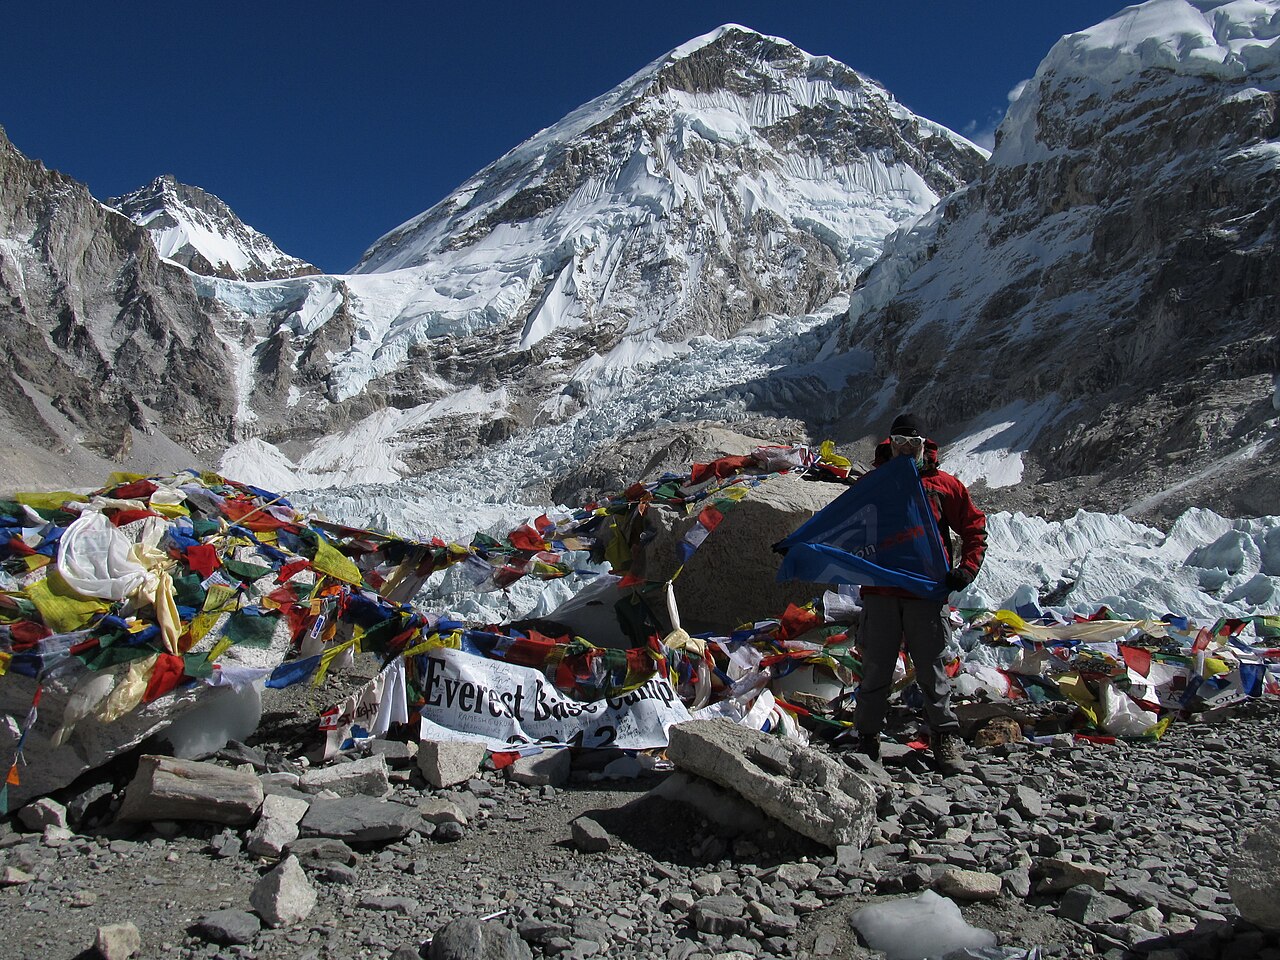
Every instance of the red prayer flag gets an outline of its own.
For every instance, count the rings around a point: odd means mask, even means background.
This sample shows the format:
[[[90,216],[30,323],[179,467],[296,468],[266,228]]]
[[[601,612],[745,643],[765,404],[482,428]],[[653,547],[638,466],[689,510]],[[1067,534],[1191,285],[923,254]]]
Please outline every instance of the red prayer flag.
[[[536,552],[546,549],[546,543],[538,531],[527,525],[523,525],[510,532],[507,539],[516,549]]]
[[[176,688],[183,676],[185,664],[183,658],[169,653],[160,653],[157,658],[146,690],[143,697],[143,702],[147,703],[151,702]]]
[[[1149,675],[1152,658],[1151,652],[1143,648],[1121,645],[1119,650],[1127,667],[1145,677]]]
[[[209,544],[196,544],[186,548],[186,555],[187,563],[191,570],[197,573],[204,579],[208,578],[221,564],[215,547]]]

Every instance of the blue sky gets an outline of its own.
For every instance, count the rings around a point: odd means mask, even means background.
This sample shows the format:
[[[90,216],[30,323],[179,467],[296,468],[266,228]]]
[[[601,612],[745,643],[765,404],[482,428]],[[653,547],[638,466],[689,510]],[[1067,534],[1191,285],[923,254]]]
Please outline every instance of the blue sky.
[[[345,271],[382,234],[437,202],[478,169],[582,103],[596,97],[675,46],[729,21],[788,39],[814,54],[829,55],[880,81],[912,110],[976,139],[989,134],[1007,106],[1007,93],[1033,71],[1057,37],[1095,24],[1125,6],[1110,0],[984,0],[903,4],[886,0],[647,0],[641,3],[483,0],[363,0],[221,0],[216,4],[44,0],[5,10],[5,53],[0,58],[0,123],[19,150],[88,184],[99,199],[127,192],[166,172],[215,194],[284,249],[331,272]]]

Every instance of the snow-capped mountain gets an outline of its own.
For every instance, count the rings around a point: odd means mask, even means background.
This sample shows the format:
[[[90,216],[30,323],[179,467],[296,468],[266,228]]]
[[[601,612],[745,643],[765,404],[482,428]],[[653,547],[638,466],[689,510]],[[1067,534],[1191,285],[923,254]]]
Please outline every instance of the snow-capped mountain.
[[[823,354],[866,357],[870,372],[841,393],[843,439],[852,439],[909,406],[923,413],[951,446],[945,459],[966,479],[1001,489],[988,499],[1037,511],[1057,502],[1154,516],[1196,503],[1230,513],[1259,514],[1280,510],[1280,445],[1277,434],[1280,315],[1280,3],[1269,0],[1150,0],[1056,43],[1007,114],[984,172],[887,246],[885,257],[857,284],[849,313]]]
[[[353,275],[252,286],[209,280],[204,291],[254,330],[259,344],[242,381],[254,386],[244,405],[258,417],[230,462],[273,463],[297,485],[396,480],[441,465],[529,427],[566,422],[680,357],[733,337],[767,316],[807,314],[841,292],[878,257],[884,235],[911,222],[978,171],[985,155],[962,138],[909,112],[876,83],[829,58],[810,56],[786,41],[729,25],[676,49],[495,162],[435,206],[374,243]],[[293,462],[278,448],[301,432],[326,437]]]
[[[200,423],[207,447],[237,440],[219,461],[225,473],[280,490],[334,487],[313,502],[356,523],[376,518],[405,531],[477,529],[520,508],[635,479],[637,466],[686,463],[699,453],[684,437],[728,426],[766,441],[811,442],[830,435],[857,456],[902,407],[915,407],[933,423],[948,466],[979,487],[986,504],[1066,516],[1080,506],[1155,514],[1201,503],[1228,513],[1274,513],[1280,500],[1276,461],[1276,328],[1277,46],[1280,0],[1151,0],[1056,45],[1010,111],[990,162],[961,138],[910,114],[878,86],[845,66],[739,27],[726,27],[677,49],[480,172],[452,195],[375,243],[352,274],[251,282],[184,271],[161,260],[150,235],[97,204],[67,218],[69,182],[45,171],[22,193],[5,180],[0,279],[28,305],[56,286],[32,258],[39,244],[133,244],[163,316],[184,315],[201,330],[196,366],[167,369],[133,421],[186,439]],[[39,401],[78,411],[93,401],[46,376]],[[39,335],[60,350],[85,338],[50,312]],[[187,344],[186,333],[158,332],[147,363],[172,362],[168,341]],[[76,283],[116,291],[124,265]],[[109,341],[95,355],[101,372],[117,362]],[[138,303],[126,299],[113,316],[135,316]],[[5,404],[20,419],[32,400]]]
[[[122,196],[109,199],[105,202],[148,230],[161,256],[179,263],[197,274],[249,281],[287,278],[321,273],[315,266],[284,253],[269,238],[246,224],[220,199],[199,188],[178,182],[170,175],[155,178],[149,185]]]

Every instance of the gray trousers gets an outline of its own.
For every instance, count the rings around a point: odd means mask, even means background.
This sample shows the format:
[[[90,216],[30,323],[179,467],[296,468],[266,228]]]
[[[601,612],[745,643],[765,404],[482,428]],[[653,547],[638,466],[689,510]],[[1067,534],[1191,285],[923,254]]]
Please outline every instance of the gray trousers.
[[[863,594],[863,615],[859,638],[863,669],[855,706],[855,727],[861,735],[876,737],[882,731],[888,707],[894,669],[904,640],[916,672],[916,680],[924,696],[927,719],[932,730],[941,733],[959,733],[959,724],[950,704],[951,688],[945,672],[943,654],[947,638],[939,602],[925,599]]]

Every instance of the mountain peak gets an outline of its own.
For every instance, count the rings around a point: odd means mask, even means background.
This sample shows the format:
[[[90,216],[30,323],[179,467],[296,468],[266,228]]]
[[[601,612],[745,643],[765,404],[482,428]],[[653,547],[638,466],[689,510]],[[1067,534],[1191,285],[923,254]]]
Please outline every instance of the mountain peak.
[[[726,39],[733,40],[741,38],[767,41],[772,44],[799,50],[795,45],[786,39],[763,34],[746,26],[734,23],[727,23],[711,31],[690,40],[669,52],[660,61],[671,62],[688,57],[708,47],[723,43]]]
[[[149,231],[161,255],[201,275],[255,281],[318,274],[319,269],[304,261],[284,253],[267,237],[243,222],[223,200],[199,187],[183,183],[171,174],[162,174],[142,188],[122,196],[109,199],[106,203]]]

